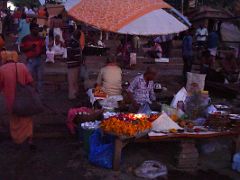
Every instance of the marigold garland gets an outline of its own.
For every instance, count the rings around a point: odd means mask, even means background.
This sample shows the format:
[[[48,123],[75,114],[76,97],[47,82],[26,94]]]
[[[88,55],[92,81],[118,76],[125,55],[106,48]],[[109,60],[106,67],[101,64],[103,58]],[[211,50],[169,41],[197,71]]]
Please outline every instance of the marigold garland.
[[[137,135],[137,134],[145,131],[151,128],[151,122],[148,121],[147,118],[143,118],[130,120],[122,120],[117,117],[111,117],[105,120],[101,123],[101,127],[103,130],[105,132],[114,134],[118,136],[128,136],[132,137]]]

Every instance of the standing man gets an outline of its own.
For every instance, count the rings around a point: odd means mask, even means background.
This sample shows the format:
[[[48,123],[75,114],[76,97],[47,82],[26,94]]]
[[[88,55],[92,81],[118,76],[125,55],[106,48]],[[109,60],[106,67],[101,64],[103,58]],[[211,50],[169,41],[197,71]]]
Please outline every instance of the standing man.
[[[201,26],[197,29],[196,34],[197,42],[199,47],[205,47],[206,45],[207,38],[208,36],[208,32],[207,28],[203,25],[199,25]]]
[[[69,100],[73,100],[76,99],[79,93],[79,87],[78,83],[79,81],[80,67],[82,63],[82,52],[80,46],[80,38],[81,34],[78,30],[74,32],[67,46],[67,56],[68,74],[68,82],[69,94],[68,96]]]
[[[192,48],[193,44],[193,40],[190,30],[188,30],[188,32],[187,30],[183,39],[182,49],[183,63],[184,61],[183,74],[184,79],[186,82],[186,78],[187,72],[191,72],[193,60],[192,61],[193,52]]]
[[[82,32],[82,28],[81,25],[78,25],[77,28],[78,31],[80,31],[80,45],[82,52],[85,46],[85,35],[83,31]]]
[[[85,62],[85,58],[83,52],[84,52],[85,42],[85,35],[83,31],[82,32],[82,28],[81,25],[77,25],[77,31],[79,31],[80,35],[80,40],[79,38],[80,46],[82,55],[81,59],[82,57],[82,61],[83,65],[82,68],[86,68],[86,66],[84,66]]]
[[[30,27],[31,34],[28,35],[23,38],[21,45],[21,51],[24,52],[27,58],[27,66],[33,77],[35,81],[36,83],[37,81],[37,88],[40,94],[42,93],[43,79],[43,62],[41,58],[41,56],[45,51],[45,42],[43,38],[39,36],[39,26],[36,24],[32,24]]]
[[[213,30],[213,32],[212,30],[208,37],[208,49],[211,55],[212,62],[211,63],[213,66],[214,69],[215,63],[217,52],[218,45],[219,41],[219,37],[217,32]]]

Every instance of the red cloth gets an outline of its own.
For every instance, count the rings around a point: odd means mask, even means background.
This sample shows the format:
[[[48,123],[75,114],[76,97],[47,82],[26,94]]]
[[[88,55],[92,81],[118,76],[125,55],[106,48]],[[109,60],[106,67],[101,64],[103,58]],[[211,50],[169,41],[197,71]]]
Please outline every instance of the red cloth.
[[[39,57],[42,53],[45,46],[45,42],[44,39],[38,36],[39,37],[32,36],[31,34],[26,36],[25,36],[22,41],[21,46],[21,47],[25,48],[29,48],[33,45],[35,44],[36,46],[37,47],[33,50],[31,50],[24,52],[27,58],[32,58]]]
[[[75,134],[76,133],[75,129],[76,131],[76,126],[73,121],[77,113],[85,112],[87,113],[91,113],[94,111],[91,109],[86,107],[83,107],[79,108],[73,108],[68,111],[68,116],[66,122],[66,124],[71,134]]]

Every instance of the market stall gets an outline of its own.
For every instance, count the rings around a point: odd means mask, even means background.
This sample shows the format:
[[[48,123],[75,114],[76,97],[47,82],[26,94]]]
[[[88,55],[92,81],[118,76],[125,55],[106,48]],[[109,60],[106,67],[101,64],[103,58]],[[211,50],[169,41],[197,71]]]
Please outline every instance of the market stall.
[[[95,121],[96,117],[88,118],[86,116],[77,122],[82,122],[80,126],[86,131],[84,147],[86,147],[90,158],[94,154],[94,160],[89,159],[91,164],[106,168],[112,168],[119,171],[122,160],[122,151],[125,146],[131,143],[153,143],[165,141],[175,142],[179,143],[180,151],[176,153],[176,162],[175,167],[181,170],[196,170],[198,167],[198,163],[199,153],[195,143],[199,140],[209,140],[229,137],[233,139],[233,144],[232,153],[238,152],[240,147],[240,133],[239,129],[240,115],[231,113],[230,107],[225,105],[215,105],[210,109],[216,109],[210,112],[209,112],[205,121],[201,126],[199,122],[195,122],[182,114],[175,114],[178,110],[165,105],[162,112],[152,112],[149,114],[142,114],[126,113],[106,110],[103,114],[103,119],[100,121]],[[113,139],[109,142],[98,140],[105,137],[108,136]],[[109,146],[109,147],[102,152],[102,147]],[[97,147],[96,144],[96,132],[98,133]],[[98,160],[99,156],[103,159]],[[78,121],[81,115],[77,117]],[[104,155],[109,154],[107,157]],[[97,163],[95,159],[98,159]]]
[[[110,99],[100,86],[88,92],[93,105],[99,98],[103,100],[105,105],[102,104],[103,118],[84,118],[82,113],[75,111],[76,119],[71,117],[71,122],[75,123],[78,130],[83,136],[82,140],[86,147],[90,163],[94,165],[110,169],[119,170],[122,150],[124,146],[131,142],[153,142],[165,140],[177,140],[181,141],[182,151],[181,155],[186,158],[179,158],[179,169],[186,169],[197,166],[198,153],[194,143],[194,139],[201,139],[230,136],[236,137],[240,134],[237,131],[239,118],[237,114],[234,121],[230,109],[223,111],[215,106],[211,105],[208,92],[204,91],[205,76],[199,74],[196,80],[192,75],[186,89],[183,88],[174,98],[170,106],[166,105],[162,105],[162,111],[160,107],[158,112],[151,111],[150,108],[146,108],[142,114],[135,114],[120,110],[117,106],[122,100]],[[164,35],[182,32],[188,29],[187,22],[182,19],[179,15],[175,18],[173,10],[170,14],[172,7],[161,0],[130,0],[122,1],[114,0],[110,1],[102,0],[70,0],[64,5],[69,15],[78,20],[101,30],[123,34],[140,35]],[[189,154],[190,154],[193,161],[189,164],[185,163],[190,159]],[[187,148],[191,150],[190,153],[185,153]],[[87,116],[93,116],[89,112]],[[179,93],[181,97],[176,97]],[[85,119],[89,119],[88,123]]]
[[[154,143],[161,142],[165,141],[178,142],[180,147],[181,147],[181,150],[176,158],[177,162],[176,167],[180,170],[188,170],[193,171],[197,169],[199,154],[197,149],[196,148],[196,141],[199,140],[205,140],[224,138],[229,137],[234,138],[234,147],[232,150],[233,154],[240,151],[239,150],[240,146],[239,145],[239,138],[240,132],[235,130],[230,130],[226,132],[216,132],[194,133],[172,133],[168,134],[162,133],[150,133],[150,136],[148,136],[138,139],[123,140],[119,139],[120,138],[115,139],[115,148],[113,162],[113,169],[117,171],[119,170],[121,165],[122,149],[127,145],[130,143]]]

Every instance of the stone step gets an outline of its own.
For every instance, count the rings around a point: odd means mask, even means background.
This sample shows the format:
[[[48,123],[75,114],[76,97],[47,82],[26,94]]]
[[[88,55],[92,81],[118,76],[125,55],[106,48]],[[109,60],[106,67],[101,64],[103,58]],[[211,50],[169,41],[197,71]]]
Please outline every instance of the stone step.
[[[170,57],[182,57],[182,49],[171,49],[170,53]]]
[[[172,43],[172,48],[181,49],[182,47],[182,40],[173,40]]]

